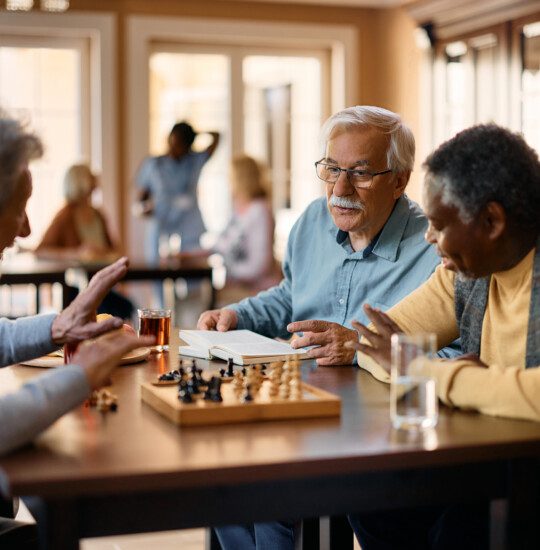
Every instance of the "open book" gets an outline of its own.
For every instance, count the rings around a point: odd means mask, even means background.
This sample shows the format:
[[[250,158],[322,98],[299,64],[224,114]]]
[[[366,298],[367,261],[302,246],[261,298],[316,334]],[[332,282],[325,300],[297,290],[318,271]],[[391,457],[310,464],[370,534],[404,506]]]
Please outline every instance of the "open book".
[[[238,365],[245,365],[283,360],[293,355],[299,359],[307,358],[307,349],[294,349],[288,344],[271,339],[248,330],[236,330],[224,332],[201,330],[180,330],[180,338],[189,344],[186,346],[179,346],[180,355],[210,359],[217,357],[225,360],[232,358],[234,363]]]

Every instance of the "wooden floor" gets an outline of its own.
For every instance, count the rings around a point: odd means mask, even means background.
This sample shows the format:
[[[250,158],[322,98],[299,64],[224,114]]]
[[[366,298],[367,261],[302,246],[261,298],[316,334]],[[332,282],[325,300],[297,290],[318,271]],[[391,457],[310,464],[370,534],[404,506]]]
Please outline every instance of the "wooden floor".
[[[125,536],[84,539],[81,544],[81,550],[148,550],[152,549],[169,550],[204,550],[205,531],[202,529],[189,530],[144,534],[140,534]]]

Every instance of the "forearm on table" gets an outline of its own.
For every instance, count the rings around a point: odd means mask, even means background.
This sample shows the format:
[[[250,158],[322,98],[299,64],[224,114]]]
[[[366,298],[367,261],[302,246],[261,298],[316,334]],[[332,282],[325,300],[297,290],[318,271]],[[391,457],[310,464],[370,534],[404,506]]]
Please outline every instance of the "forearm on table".
[[[17,391],[0,398],[0,455],[31,441],[41,432],[61,416],[81,403],[90,394],[90,388],[85,374],[81,366],[71,365],[48,372],[27,383]]]
[[[540,421],[540,403],[537,398],[540,393],[540,368],[522,369],[515,367],[501,367],[494,365],[484,368],[465,359],[450,361],[432,361],[426,367],[426,374],[436,379],[438,395],[443,402],[448,405],[466,409],[472,409],[488,415],[510,417]]]
[[[4,366],[35,358],[53,351],[56,347],[51,338],[51,325],[57,314],[48,314],[21,318],[14,321],[4,319],[0,319],[0,366]]]

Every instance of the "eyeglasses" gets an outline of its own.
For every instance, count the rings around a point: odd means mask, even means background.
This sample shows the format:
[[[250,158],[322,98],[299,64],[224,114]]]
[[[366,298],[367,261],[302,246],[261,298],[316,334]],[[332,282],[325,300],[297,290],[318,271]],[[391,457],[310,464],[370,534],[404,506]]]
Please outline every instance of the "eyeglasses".
[[[389,169],[383,171],[373,172],[361,169],[347,169],[317,161],[315,164],[317,176],[322,180],[328,183],[336,183],[342,171],[346,173],[349,183],[356,188],[368,188],[371,186],[373,177],[391,172],[393,171]]]

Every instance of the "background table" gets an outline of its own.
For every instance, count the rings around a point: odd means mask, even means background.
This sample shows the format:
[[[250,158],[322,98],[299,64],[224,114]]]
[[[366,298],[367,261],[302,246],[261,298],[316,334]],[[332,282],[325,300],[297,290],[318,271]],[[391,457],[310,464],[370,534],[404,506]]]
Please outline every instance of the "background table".
[[[540,453],[540,423],[499,419],[443,408],[438,428],[417,438],[391,430],[389,418],[389,388],[353,367],[314,368],[308,364],[303,367],[305,380],[342,396],[342,418],[284,421],[197,428],[178,428],[140,401],[140,384],[177,365],[176,354],[155,355],[149,363],[118,368],[113,378],[114,391],[119,395],[119,412],[102,415],[95,410],[82,407],[64,417],[37,439],[37,443],[0,459],[0,488],[5,495],[39,495],[44,507],[43,547],[57,550],[78,548],[78,538],[292,517],[309,517],[423,504],[439,504],[505,496],[509,498],[509,548],[540,548],[537,515],[540,490],[538,460]],[[4,392],[38,371],[18,366],[0,370],[0,386]],[[175,336],[172,349],[179,343]]]
[[[66,304],[68,285],[66,281],[66,273],[70,270],[80,271],[86,280],[108,264],[100,263],[89,263],[59,260],[43,260],[30,253],[21,253],[0,264],[0,284],[16,285],[21,284],[32,284],[37,287],[36,298],[36,313],[40,310],[39,287],[43,284],[61,283],[63,291],[63,304]],[[215,291],[212,281],[213,270],[206,258],[183,258],[162,261],[158,264],[143,263],[139,262],[130,264],[123,281],[144,281],[174,279],[182,278],[200,280],[208,280],[212,289],[210,303],[208,307],[212,309],[215,303]]]

